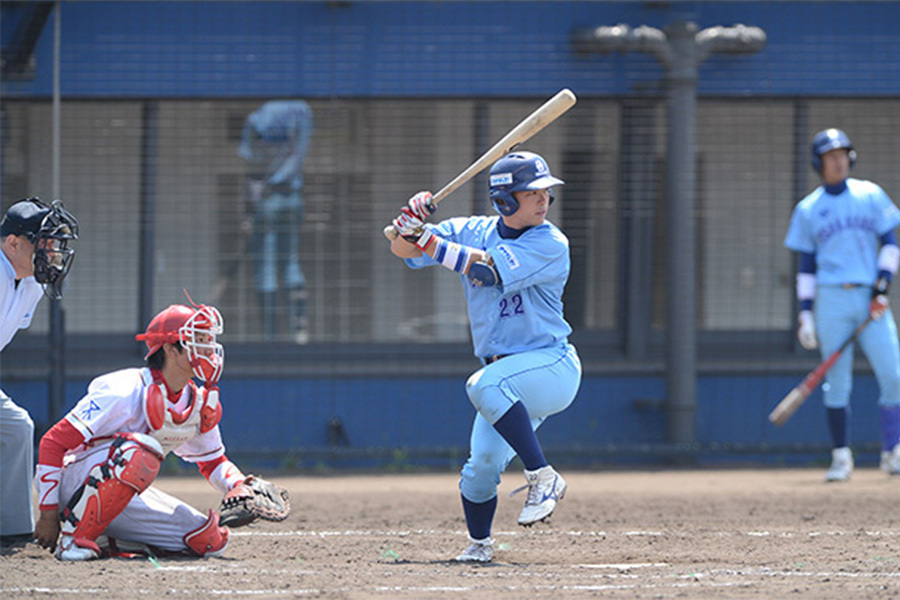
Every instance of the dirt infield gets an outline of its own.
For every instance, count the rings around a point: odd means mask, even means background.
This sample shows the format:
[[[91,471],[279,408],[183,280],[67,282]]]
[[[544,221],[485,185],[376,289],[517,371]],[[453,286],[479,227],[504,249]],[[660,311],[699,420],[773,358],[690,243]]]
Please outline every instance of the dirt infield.
[[[500,548],[493,564],[476,567],[448,562],[467,545],[455,474],[310,477],[281,478],[263,473],[291,490],[294,514],[284,523],[265,523],[234,531],[226,559],[110,559],[88,563],[60,563],[33,544],[5,550],[0,558],[0,595],[4,598],[205,598],[221,596],[264,598],[322,597],[327,598],[585,598],[900,598],[900,481],[871,468],[857,470],[849,484],[824,484],[822,470],[770,470],[565,473],[570,490],[551,521],[524,530],[515,523],[524,496],[507,497],[523,480],[520,474],[509,472],[502,485],[494,536]],[[200,476],[162,479],[156,485],[204,510],[217,504],[218,496]]]

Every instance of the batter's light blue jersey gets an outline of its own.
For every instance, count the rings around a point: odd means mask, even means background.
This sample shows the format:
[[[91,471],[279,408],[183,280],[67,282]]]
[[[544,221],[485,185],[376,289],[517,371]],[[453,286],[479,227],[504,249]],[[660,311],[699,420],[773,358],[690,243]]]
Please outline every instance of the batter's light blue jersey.
[[[846,180],[847,188],[838,195],[828,194],[822,185],[798,203],[794,210],[784,245],[793,251],[815,254],[817,283],[826,285],[843,284],[847,283],[869,285],[873,284],[878,274],[877,262],[881,236],[900,225],[900,212],[882,188],[873,182],[851,178]]]
[[[492,258],[501,280],[500,286],[479,287],[471,283],[465,275],[460,276],[465,292],[475,355],[479,357],[513,354],[564,343],[572,330],[564,318],[562,296],[570,270],[569,241],[557,227],[548,221],[526,231],[515,239],[503,239],[498,232],[499,216],[473,216],[450,219],[429,227],[433,233],[447,240],[486,251]],[[428,256],[405,260],[410,267],[419,268],[439,264]]]

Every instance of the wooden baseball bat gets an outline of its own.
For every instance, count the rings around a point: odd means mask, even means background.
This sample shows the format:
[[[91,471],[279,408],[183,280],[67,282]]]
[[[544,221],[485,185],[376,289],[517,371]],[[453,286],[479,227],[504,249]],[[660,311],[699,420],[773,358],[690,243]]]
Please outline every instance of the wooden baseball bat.
[[[835,363],[843,352],[857,337],[872,320],[870,315],[838,349],[806,376],[801,383],[791,390],[779,403],[768,416],[768,420],[775,425],[780,427],[793,415],[822,381],[825,375]]]
[[[432,203],[436,204],[449,195],[480,172],[507,154],[517,145],[531,138],[571,108],[576,102],[576,97],[570,89],[563,89],[525,118],[485,153],[435,194],[432,198]],[[385,236],[390,240],[395,239],[398,235],[392,224],[383,229]]]

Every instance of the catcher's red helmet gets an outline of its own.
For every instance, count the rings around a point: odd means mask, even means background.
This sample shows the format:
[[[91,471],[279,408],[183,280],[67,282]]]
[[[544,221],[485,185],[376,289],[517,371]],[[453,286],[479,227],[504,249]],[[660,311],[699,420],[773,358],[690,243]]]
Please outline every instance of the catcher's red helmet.
[[[145,342],[148,349],[145,360],[156,352],[166,343],[180,343],[188,352],[188,358],[196,376],[208,382],[216,382],[222,371],[224,360],[224,351],[222,345],[216,342],[216,336],[222,333],[223,321],[220,313],[214,306],[198,305],[194,308],[183,305],[171,305],[155,316],[148,325],[146,332],[136,335],[136,340]]]

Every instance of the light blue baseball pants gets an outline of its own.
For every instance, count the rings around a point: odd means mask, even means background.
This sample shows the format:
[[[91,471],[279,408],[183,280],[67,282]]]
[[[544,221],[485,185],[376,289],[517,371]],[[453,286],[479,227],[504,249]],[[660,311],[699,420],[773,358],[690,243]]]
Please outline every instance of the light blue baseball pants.
[[[815,310],[817,333],[823,358],[830,356],[868,316],[871,297],[871,288],[867,286],[851,287],[820,285],[818,289]],[[869,324],[858,336],[857,342],[870,364],[878,382],[880,393],[878,405],[888,407],[900,406],[900,345],[893,315],[889,309],[882,318]],[[825,406],[829,408],[842,408],[849,405],[852,387],[853,355],[855,344],[850,344],[826,375],[823,387]]]
[[[467,394],[478,412],[475,418],[470,439],[470,455],[461,472],[460,489],[464,497],[473,503],[483,503],[496,496],[501,474],[515,456],[515,452],[492,426],[498,421],[515,402],[522,401],[531,418],[532,427],[535,431],[548,416],[561,412],[572,403],[580,385],[582,372],[581,363],[576,350],[570,343],[557,346],[511,355],[484,367],[470,377],[466,384]]]

